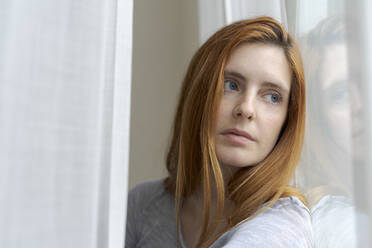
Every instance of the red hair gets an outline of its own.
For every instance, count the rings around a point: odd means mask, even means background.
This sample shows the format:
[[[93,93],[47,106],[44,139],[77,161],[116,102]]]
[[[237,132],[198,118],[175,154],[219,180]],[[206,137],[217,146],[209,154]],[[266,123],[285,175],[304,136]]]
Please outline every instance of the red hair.
[[[305,86],[303,69],[299,50],[294,40],[277,21],[269,17],[260,17],[255,19],[238,21],[221,29],[208,39],[198,50],[191,61],[183,82],[179,101],[174,121],[173,134],[166,162],[169,175],[164,182],[167,191],[175,196],[177,215],[177,228],[179,223],[179,219],[182,202],[199,188],[203,188],[204,200],[202,232],[197,247],[206,247],[212,244],[220,235],[240,222],[249,218],[253,218],[271,206],[281,197],[294,195],[306,203],[305,197],[295,189],[288,186],[289,181],[293,175],[301,154],[305,123]],[[225,188],[220,166],[217,158],[214,143],[214,132],[217,109],[221,100],[221,92],[223,92],[224,70],[228,57],[237,46],[242,43],[258,43],[278,46],[283,49],[291,71],[291,86],[287,117],[276,145],[268,156],[256,166],[242,168],[232,177]],[[215,234],[217,221],[221,218],[224,207],[224,199],[227,197],[232,200],[235,207],[229,223],[222,232]],[[217,204],[215,216],[210,221],[211,187],[215,187],[217,194]],[[256,212],[264,203],[268,203],[264,208]],[[215,182],[212,186],[211,181]]]

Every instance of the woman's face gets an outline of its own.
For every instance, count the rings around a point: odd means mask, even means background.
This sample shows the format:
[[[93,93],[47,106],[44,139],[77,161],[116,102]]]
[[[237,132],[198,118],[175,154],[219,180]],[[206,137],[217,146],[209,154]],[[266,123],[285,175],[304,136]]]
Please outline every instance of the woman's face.
[[[224,92],[217,112],[215,142],[217,157],[222,166],[244,167],[255,165],[264,159],[271,151],[276,143],[287,114],[288,104],[290,93],[291,72],[283,50],[277,46],[264,44],[251,44],[245,43],[238,46],[232,53],[227,62],[224,73]]]
[[[321,99],[324,106],[321,111],[324,111],[324,117],[329,127],[322,127],[329,132],[328,134],[339,148],[341,148],[344,153],[350,154],[351,146],[351,113],[349,92],[353,85],[349,85],[347,50],[345,44],[339,43],[327,47],[324,54],[324,59],[322,64],[321,87]]]

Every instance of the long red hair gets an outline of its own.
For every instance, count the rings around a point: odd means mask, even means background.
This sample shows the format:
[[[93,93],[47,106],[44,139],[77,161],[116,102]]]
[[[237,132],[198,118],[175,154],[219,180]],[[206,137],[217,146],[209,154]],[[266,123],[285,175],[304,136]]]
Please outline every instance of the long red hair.
[[[204,43],[197,51],[191,61],[183,82],[179,101],[174,121],[173,133],[166,163],[169,175],[164,182],[166,190],[175,196],[177,215],[177,228],[179,225],[180,211],[182,207],[182,202],[199,188],[203,189],[204,199],[202,232],[197,247],[206,247],[212,244],[221,234],[242,221],[253,218],[271,206],[281,197],[295,195],[305,203],[307,202],[301,193],[288,185],[298,163],[302,148],[305,124],[305,86],[303,68],[299,50],[294,40],[277,21],[269,17],[260,17],[255,19],[238,21],[219,30]],[[290,96],[287,117],[276,145],[268,156],[257,165],[240,169],[230,180],[225,188],[222,174],[216,154],[214,143],[214,133],[216,114],[223,90],[225,65],[230,54],[242,42],[267,44],[277,46],[283,49],[292,73]],[[234,204],[234,210],[227,225],[222,232],[216,233],[216,226],[223,213],[225,198],[229,198]],[[217,195],[216,213],[210,219],[211,193],[211,187],[215,187]],[[265,203],[265,207],[257,211]]]

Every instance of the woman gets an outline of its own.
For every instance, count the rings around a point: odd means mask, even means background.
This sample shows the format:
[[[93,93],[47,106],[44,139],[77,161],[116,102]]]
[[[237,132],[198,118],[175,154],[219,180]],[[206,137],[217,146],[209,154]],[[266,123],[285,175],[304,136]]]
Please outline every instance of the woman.
[[[181,94],[174,123],[172,140],[167,158],[167,169],[170,175],[164,180],[145,183],[137,186],[129,193],[126,241],[126,247],[312,247],[310,215],[304,197],[296,190],[288,186],[299,159],[303,141],[305,117],[305,89],[302,65],[298,48],[293,39],[277,21],[266,16],[254,19],[236,22],[219,30],[196,52],[190,64],[182,86]]]

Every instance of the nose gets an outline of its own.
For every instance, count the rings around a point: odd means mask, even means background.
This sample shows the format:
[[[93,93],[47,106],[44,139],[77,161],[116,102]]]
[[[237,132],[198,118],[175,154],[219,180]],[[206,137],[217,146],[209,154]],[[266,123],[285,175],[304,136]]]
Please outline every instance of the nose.
[[[366,118],[365,107],[363,103],[363,98],[362,93],[360,89],[360,85],[357,84],[359,83],[353,83],[350,88],[349,86],[351,96],[350,99],[351,110],[352,122],[352,129],[353,135],[363,135],[363,133],[365,129]]]
[[[252,96],[242,96],[237,103],[233,110],[233,116],[236,118],[246,118],[249,120],[253,120],[256,116],[255,112],[255,108],[254,97]]]
[[[353,115],[357,115],[362,110],[363,106],[362,98],[360,90],[358,86],[355,83],[351,85],[350,90],[351,96],[351,100],[350,105],[351,103],[352,111]]]

